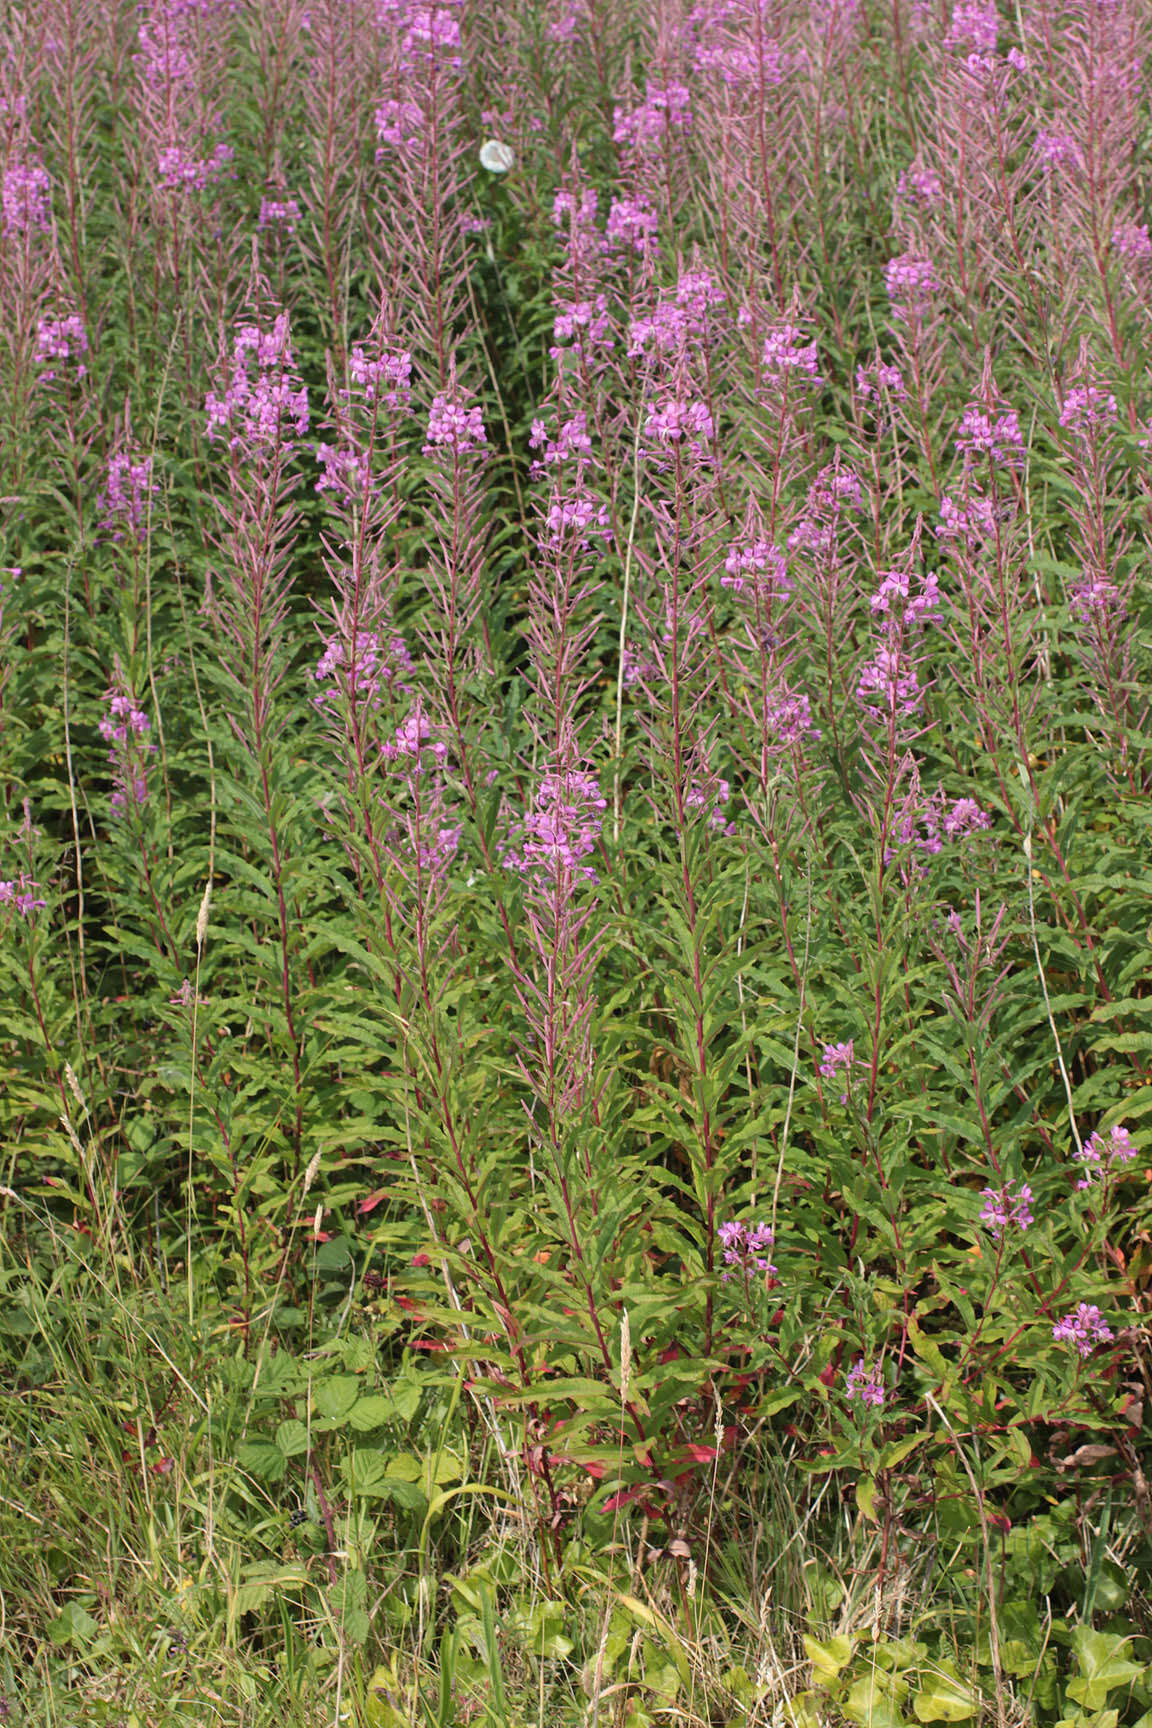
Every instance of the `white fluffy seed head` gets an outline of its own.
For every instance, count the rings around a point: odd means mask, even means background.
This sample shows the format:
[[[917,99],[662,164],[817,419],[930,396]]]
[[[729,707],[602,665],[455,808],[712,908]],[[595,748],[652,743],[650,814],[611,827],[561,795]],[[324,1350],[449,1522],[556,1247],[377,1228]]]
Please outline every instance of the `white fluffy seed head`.
[[[621,1401],[625,1405],[628,1401],[631,1367],[631,1346],[629,1317],[626,1308],[622,1315],[620,1343]]]
[[[86,1106],[77,1077],[70,1063],[66,1060],[64,1064],[65,1078],[70,1091],[80,1108],[86,1112]]]
[[[196,943],[198,950],[202,947],[207,932],[211,895],[211,876],[206,883],[196,922]]]
[[[515,166],[515,154],[509,145],[494,139],[489,139],[482,146],[480,152],[480,164],[490,172],[498,174],[508,173]]]

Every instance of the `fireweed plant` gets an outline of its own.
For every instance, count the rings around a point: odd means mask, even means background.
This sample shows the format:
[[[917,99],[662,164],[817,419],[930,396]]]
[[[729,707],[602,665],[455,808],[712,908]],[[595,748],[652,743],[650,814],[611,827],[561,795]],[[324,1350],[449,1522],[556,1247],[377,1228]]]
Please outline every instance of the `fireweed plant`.
[[[488,11],[468,0],[253,6],[238,0],[56,1],[8,8],[0,70],[0,448],[0,951],[6,1240],[19,1262],[44,1228],[77,1232],[128,1281],[160,1266],[227,1335],[252,1388],[247,1448],[227,1460],[255,1495],[298,1482],[324,1531],[317,1577],[369,1576],[387,1542],[425,1544],[405,1496],[364,1487],[389,1446],[383,1393],[342,1464],[339,1398],[268,1364],[376,1336],[356,1375],[452,1388],[469,1472],[492,1467],[552,1595],[578,1542],[657,1532],[704,1562],[707,1519],[757,1521],[764,1480],[782,1471],[814,1532],[851,1510],[879,1630],[898,1628],[909,1590],[941,1591],[976,1641],[980,1542],[1028,1570],[1030,1519],[1072,1495],[1085,1556],[1102,1492],[1120,1560],[1148,1555],[1148,1139],[1152,1100],[1150,482],[1152,262],[1146,180],[1148,14],[1132,0],[872,6],[869,0],[704,0],[695,7],[549,0]],[[356,1522],[373,1492],[389,1506],[390,1534]],[[781,1561],[748,1539],[758,1590]]]

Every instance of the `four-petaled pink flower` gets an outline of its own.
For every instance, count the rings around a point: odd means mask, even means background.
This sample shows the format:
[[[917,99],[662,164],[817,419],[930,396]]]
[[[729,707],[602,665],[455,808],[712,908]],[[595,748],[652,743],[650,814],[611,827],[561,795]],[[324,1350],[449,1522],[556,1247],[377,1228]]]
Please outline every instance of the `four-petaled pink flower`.
[[[40,318],[38,326],[36,358],[38,362],[49,362],[70,368],[76,381],[85,378],[87,369],[82,357],[88,353],[88,340],[83,320],[77,315],[73,314],[61,319]],[[57,375],[55,369],[40,373],[39,383],[53,382]]]
[[[1016,1183],[1013,1179],[999,1189],[987,1188],[981,1191],[985,1204],[979,1216],[993,1238],[1000,1241],[1009,1230],[1018,1230],[1022,1233],[1034,1222],[1031,1206],[1032,1192],[1029,1185],[1023,1183],[1015,1194]]]
[[[119,818],[132,804],[142,805],[147,799],[147,759],[156,750],[149,738],[150,722],[148,715],[138,706],[129,688],[118,675],[117,681],[105,695],[109,707],[99,723],[100,734],[112,747],[107,756],[114,769],[114,788],[110,803],[111,813]]]
[[[854,1040],[849,1040],[823,1046],[823,1057],[819,1066],[819,1072],[822,1078],[831,1080],[841,1073],[845,1076],[846,1084],[850,1085],[852,1068],[855,1060],[854,1051]],[[840,1103],[847,1104],[849,1094],[847,1090],[841,1094]]]
[[[30,919],[33,913],[46,907],[47,901],[37,896],[38,883],[22,872],[16,880],[0,880],[0,905],[13,905],[21,918]]]
[[[5,238],[34,231],[48,231],[51,217],[51,181],[46,171],[39,163],[15,162],[5,169],[0,180],[0,222]]]
[[[1105,1134],[1096,1131],[1083,1146],[1075,1152],[1074,1159],[1083,1166],[1084,1174],[1077,1184],[1077,1190],[1088,1190],[1096,1183],[1110,1177],[1117,1167],[1130,1163],[1136,1156],[1136,1148],[1127,1129],[1117,1124]]]
[[[711,413],[704,402],[670,396],[648,405],[642,436],[652,446],[681,449],[695,461],[702,461],[706,455],[705,446],[714,438],[714,425]]]
[[[97,498],[97,513],[102,526],[111,531],[113,541],[121,541],[126,533],[134,538],[139,535],[150,499],[155,495],[156,485],[152,472],[153,463],[151,455],[134,464],[129,454],[120,452],[109,459],[105,488]]]
[[[263,231],[270,229],[288,234],[294,233],[301,214],[298,203],[295,198],[277,199],[264,197],[261,202],[258,224],[258,230]]]
[[[476,451],[486,455],[487,439],[481,409],[476,405],[466,406],[450,399],[446,394],[437,394],[433,402],[429,417],[426,442],[423,448],[425,456],[437,455],[440,449],[449,449],[460,455]]]
[[[804,342],[802,329],[792,322],[783,322],[771,329],[763,342],[762,363],[766,378],[777,383],[794,379],[798,382],[818,385],[822,382],[819,370],[817,346],[815,342]]]
[[[857,393],[867,401],[882,399],[885,394],[892,401],[904,401],[907,397],[907,390],[900,370],[897,366],[878,361],[870,368],[858,366],[856,376]]]
[[[718,1231],[724,1250],[724,1261],[726,1265],[740,1268],[746,1279],[753,1270],[763,1272],[770,1278],[775,1278],[777,1269],[770,1261],[767,1254],[774,1244],[774,1232],[770,1226],[762,1222],[747,1224],[733,1219],[719,1224]],[[727,1272],[722,1276],[727,1282],[733,1274]]]
[[[858,1397],[863,1404],[878,1408],[884,1404],[885,1396],[881,1366],[877,1363],[867,1364],[862,1356],[855,1363],[848,1374],[845,1394],[846,1400],[851,1401]]]
[[[890,260],[885,267],[885,277],[888,293],[897,317],[903,317],[924,312],[930,303],[931,297],[939,285],[934,264],[929,260],[909,253]]]
[[[1097,428],[1113,423],[1116,417],[1117,405],[1115,396],[1093,382],[1071,388],[1066,394],[1059,416],[1060,427],[1082,437]]]
[[[543,775],[532,807],[519,825],[519,848],[509,848],[504,855],[505,866],[533,879],[579,877],[595,882],[598,878],[595,869],[582,861],[595,851],[607,803],[594,773],[575,769]]]
[[[1016,411],[1010,410],[994,416],[982,408],[970,405],[962,419],[957,440],[957,448],[967,461],[974,456],[984,456],[994,466],[1018,467],[1023,459],[1023,439]]]
[[[295,377],[287,311],[278,313],[268,331],[254,325],[240,325],[233,339],[230,371],[223,392],[209,392],[205,400],[210,442],[220,432],[229,433],[229,449],[255,454],[270,451],[287,456],[295,438],[307,435],[309,420],[307,389]]]
[[[1059,1321],[1051,1330],[1054,1340],[1074,1343],[1082,1359],[1086,1359],[1098,1345],[1113,1341],[1114,1333],[1103,1320],[1099,1309],[1095,1304],[1080,1303],[1076,1311]]]

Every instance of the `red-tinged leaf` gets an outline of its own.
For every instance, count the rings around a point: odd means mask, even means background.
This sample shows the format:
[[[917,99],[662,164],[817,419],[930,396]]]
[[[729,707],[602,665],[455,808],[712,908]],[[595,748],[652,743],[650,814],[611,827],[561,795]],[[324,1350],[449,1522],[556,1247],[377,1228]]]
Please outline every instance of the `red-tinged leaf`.
[[[695,1462],[706,1463],[713,1461],[719,1455],[716,1447],[694,1443],[690,1443],[684,1447],[684,1455]]]
[[[358,1204],[356,1210],[359,1215],[364,1215],[374,1210],[383,1200],[386,1196],[386,1190],[377,1190],[370,1194]]]
[[[604,1503],[603,1512],[614,1512],[643,1498],[649,1490],[643,1485],[638,1485],[621,1491],[609,1497]]]
[[[601,1463],[579,1460],[563,1453],[552,1453],[551,1457],[554,1464],[563,1465],[572,1465],[583,1470],[596,1480],[602,1479],[607,1473],[607,1466]]]
[[[410,1261],[410,1265],[417,1268],[427,1266],[431,1264],[431,1257],[426,1253],[421,1252],[413,1255]]]
[[[679,1359],[681,1353],[679,1347],[675,1345],[671,1345],[661,1352],[659,1359],[662,1366]]]
[[[170,1473],[174,1467],[174,1460],[169,1457],[163,1457],[149,1466],[151,1472],[158,1475],[166,1475]]]

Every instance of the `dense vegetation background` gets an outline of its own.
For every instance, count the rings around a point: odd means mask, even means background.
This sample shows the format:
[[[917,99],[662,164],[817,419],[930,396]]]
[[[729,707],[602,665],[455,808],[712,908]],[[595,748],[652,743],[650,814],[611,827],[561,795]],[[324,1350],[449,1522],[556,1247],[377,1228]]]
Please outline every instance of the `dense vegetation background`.
[[[1152,848],[1148,10],[1137,1],[519,0],[497,9],[462,0],[54,0],[4,7],[0,63],[0,799],[0,1361],[0,1716],[21,1723],[833,1724],[976,1722],[1118,1728],[1152,1723],[1149,1374]]]

